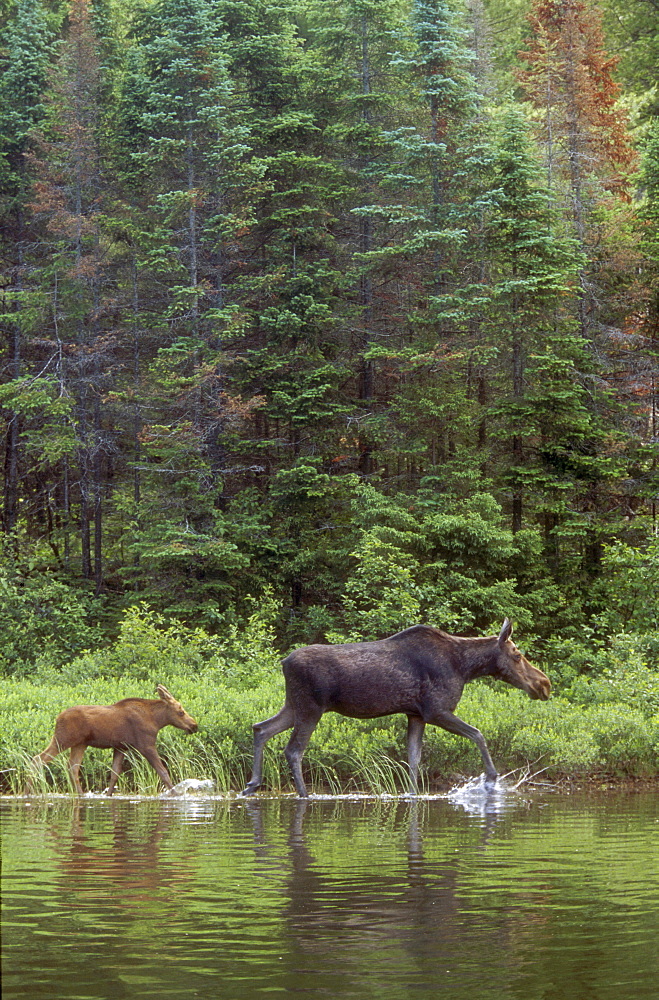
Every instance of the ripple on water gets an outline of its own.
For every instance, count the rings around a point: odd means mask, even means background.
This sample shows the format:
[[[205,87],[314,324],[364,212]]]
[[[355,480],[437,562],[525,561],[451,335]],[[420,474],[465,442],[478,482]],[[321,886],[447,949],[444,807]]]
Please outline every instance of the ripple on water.
[[[585,798],[539,794],[500,783],[492,793],[474,781],[447,796],[246,800],[222,799],[189,787],[184,795],[140,801],[65,800],[39,805],[0,801],[4,843],[4,1000],[27,996],[40,1000],[109,1000],[158,996],[238,1000],[271,991],[293,996],[397,1000],[443,994],[453,1000],[617,1000],[629,996],[650,1000],[657,980],[657,801],[651,796]]]

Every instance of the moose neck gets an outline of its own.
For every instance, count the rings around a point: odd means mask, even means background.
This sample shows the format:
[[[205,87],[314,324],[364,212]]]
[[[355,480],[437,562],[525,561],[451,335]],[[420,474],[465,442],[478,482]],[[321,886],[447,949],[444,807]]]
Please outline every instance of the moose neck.
[[[168,725],[168,707],[164,701],[159,699],[157,700],[151,700],[148,702],[151,718],[153,723],[159,730]]]
[[[459,672],[465,682],[484,676],[491,675],[494,671],[496,663],[497,639],[492,637],[486,638],[460,639],[458,648],[460,652],[459,665]]]

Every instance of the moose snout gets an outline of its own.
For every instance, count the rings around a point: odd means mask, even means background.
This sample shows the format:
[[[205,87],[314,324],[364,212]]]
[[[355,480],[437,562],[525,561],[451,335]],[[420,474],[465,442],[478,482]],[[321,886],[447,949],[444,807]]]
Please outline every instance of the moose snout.
[[[551,691],[551,682],[544,674],[540,678],[536,678],[532,683],[531,688],[530,695],[532,699],[545,701],[549,699]]]
[[[189,735],[198,731],[198,725],[194,720],[186,726],[185,730]]]

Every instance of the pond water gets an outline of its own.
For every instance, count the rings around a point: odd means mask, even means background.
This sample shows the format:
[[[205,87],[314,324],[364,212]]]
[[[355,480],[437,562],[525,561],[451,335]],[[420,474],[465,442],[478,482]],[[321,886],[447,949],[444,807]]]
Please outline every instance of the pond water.
[[[443,995],[452,1000],[648,1000],[659,996],[659,796],[649,793],[564,794],[546,789],[528,794],[522,789],[485,803],[480,797],[401,799],[226,799],[196,796],[151,799],[0,799],[3,841],[3,992],[5,1000],[105,1000],[157,997],[239,1000],[267,994],[312,998],[403,1000]]]

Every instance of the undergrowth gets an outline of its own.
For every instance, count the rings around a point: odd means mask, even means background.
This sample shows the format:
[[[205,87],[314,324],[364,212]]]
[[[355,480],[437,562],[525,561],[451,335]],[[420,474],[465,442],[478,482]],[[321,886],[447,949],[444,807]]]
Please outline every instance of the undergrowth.
[[[199,731],[191,737],[170,727],[161,731],[157,745],[175,783],[187,778],[212,778],[219,792],[239,791],[245,785],[251,770],[252,724],[276,713],[283,703],[284,690],[279,657],[274,648],[267,607],[259,609],[241,635],[230,633],[222,644],[201,632],[162,624],[142,606],[128,615],[118,641],[107,651],[81,655],[59,671],[45,665],[29,677],[11,676],[0,679],[0,785],[4,793],[22,793],[31,774],[30,759],[50,742],[57,713],[75,704],[110,704],[124,697],[154,697],[155,684],[164,683],[199,723]],[[640,643],[614,643],[596,676],[574,669],[575,657],[556,666],[557,694],[547,703],[532,702],[522,693],[499,683],[475,682],[466,688],[457,713],[483,732],[500,773],[532,766],[551,778],[600,775],[653,776],[659,772],[659,678]],[[404,715],[360,722],[328,713],[319,723],[303,759],[309,787],[318,791],[393,793],[407,790]],[[427,725],[421,771],[422,788],[430,790],[482,771],[481,757],[473,743]],[[293,787],[283,753],[289,732],[270,740],[264,756],[264,789],[289,792]],[[116,787],[118,792],[155,793],[160,785],[154,771],[135,753]],[[83,786],[101,792],[108,784],[111,752],[87,749],[81,771]],[[34,777],[35,792],[72,792],[65,753]]]

